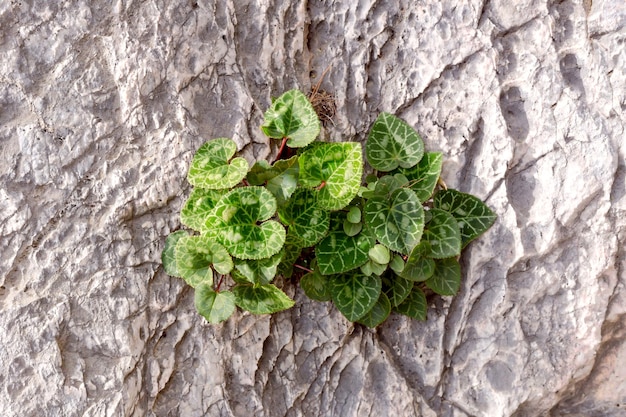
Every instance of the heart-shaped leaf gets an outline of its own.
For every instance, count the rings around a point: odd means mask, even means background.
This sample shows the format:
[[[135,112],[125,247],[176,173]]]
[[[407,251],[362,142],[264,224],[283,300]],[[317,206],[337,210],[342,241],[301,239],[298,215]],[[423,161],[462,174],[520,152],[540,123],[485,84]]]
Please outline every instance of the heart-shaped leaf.
[[[268,181],[266,187],[275,197],[279,206],[284,205],[296,190],[299,176],[299,166],[297,163],[289,166],[285,171]],[[296,158],[294,157],[289,160]]]
[[[279,208],[278,213],[282,223],[289,227],[288,233],[301,241],[301,247],[309,247],[314,245],[326,235],[329,229],[330,219],[330,213],[323,209],[321,209],[317,203],[317,195],[312,189],[299,188],[285,204],[285,205]]]
[[[381,113],[376,120],[371,129],[366,144],[366,156],[371,166],[379,171],[386,172],[390,171],[398,167],[409,168],[415,165],[421,160],[424,150],[424,145],[422,139],[414,129],[405,122],[398,118],[388,113]]]
[[[402,277],[408,280],[416,282],[421,282],[427,280],[433,275],[435,268],[435,261],[429,257],[430,255],[430,247],[427,241],[421,241],[413,250],[406,261],[404,269],[398,274]]]
[[[322,143],[303,152],[299,158],[299,181],[302,186],[310,188],[318,188],[318,205],[325,210],[338,210],[348,205],[356,195],[359,189],[362,175],[362,165],[361,144],[354,142],[347,142],[343,143]]]
[[[277,161],[271,166],[266,160],[257,161],[249,171],[246,178],[249,184],[258,186],[262,185],[285,172],[290,168],[294,167],[298,167],[298,157],[297,155],[287,159],[281,159]]]
[[[198,312],[208,321],[213,324],[219,323],[229,318],[235,310],[235,299],[234,294],[228,291],[215,292],[209,285],[201,284],[195,288],[195,305]]]
[[[435,269],[432,277],[425,282],[426,286],[438,294],[446,296],[447,295],[454,295],[459,291],[461,276],[459,262],[454,258],[448,258],[446,259],[439,259],[435,260]]]
[[[272,105],[265,113],[264,118],[264,122],[261,128],[266,135],[271,138],[290,138],[287,142],[287,146],[294,148],[304,147],[313,141],[320,134],[321,127],[319,119],[313,107],[307,97],[300,90],[289,90],[273,101]]]
[[[353,206],[351,207],[350,207],[346,218],[348,222],[355,224],[359,224],[361,221],[362,215],[361,210],[359,207]]]
[[[413,289],[405,300],[400,304],[394,308],[394,311],[409,317],[420,320],[426,320],[427,312],[427,303],[425,295],[420,288],[416,286]]]
[[[171,233],[166,239],[164,248],[162,254],[162,262],[165,272],[171,276],[178,277],[182,277],[179,270],[175,255],[175,249],[177,244],[181,238],[190,235],[185,231],[182,230]]]
[[[386,265],[390,262],[391,258],[391,254],[389,250],[386,246],[380,244],[376,244],[368,251],[368,255],[371,260],[377,263],[382,265]]]
[[[181,222],[185,225],[197,231],[202,232],[205,230],[205,223],[208,216],[222,196],[229,192],[226,190],[209,190],[201,188],[194,188],[181,211]]]
[[[427,224],[423,234],[423,240],[428,242],[431,248],[430,257],[435,258],[446,258],[458,256],[461,250],[461,237],[459,228],[456,219],[449,213],[440,209],[432,208],[429,212],[431,215],[431,219]]]
[[[278,222],[271,220],[265,221],[274,215],[276,211],[276,201],[273,195],[262,187],[251,186],[234,189],[221,198],[206,221],[206,234],[217,240],[234,256],[241,259],[258,259],[267,258],[279,252],[284,244],[286,233],[284,227]]]
[[[431,153],[425,153],[423,157],[417,165],[411,168],[398,168],[397,172],[405,175],[409,182],[410,187],[416,194],[421,202],[425,202],[432,196],[433,192],[441,173],[443,157],[441,152],[435,152]]]
[[[323,275],[336,274],[352,270],[366,263],[369,259],[368,252],[375,243],[375,238],[365,230],[355,236],[348,236],[341,230],[333,230],[323,239],[316,245],[315,252],[319,269]]]
[[[413,282],[392,274],[386,274],[383,278],[383,291],[387,296],[393,307],[397,306],[405,300],[411,291],[414,285]]]
[[[294,305],[294,301],[291,299],[282,291],[272,284],[258,286],[246,285],[237,285],[232,290],[235,297],[235,303],[241,308],[255,314],[270,314],[290,308]]]
[[[322,302],[329,301],[331,300],[331,296],[329,284],[330,277],[324,276],[315,270],[316,271],[308,273],[301,278],[300,283],[301,286],[306,295],[311,299]]]
[[[231,160],[237,150],[237,145],[233,140],[226,138],[219,138],[208,142],[201,146],[195,154],[189,169],[188,180],[193,186],[209,189],[226,189],[231,188],[238,184],[247,174],[249,167],[248,163],[244,158],[238,157]]]
[[[468,243],[489,229],[495,221],[497,217],[492,210],[476,197],[472,195],[463,193],[452,189],[440,191],[434,195],[434,207],[447,211],[457,220],[461,235],[462,248],[466,247]]]
[[[330,288],[332,300],[340,312],[350,321],[356,321],[365,315],[374,305],[380,296],[382,284],[380,276],[366,276],[358,273],[334,275],[330,280]]]
[[[392,250],[407,254],[418,244],[421,238],[424,226],[424,210],[418,198],[412,190],[402,188],[393,192],[389,199],[381,197],[376,197],[369,199],[364,208],[364,213],[367,224],[371,227],[377,239],[383,244]]]
[[[374,328],[386,320],[389,315],[391,311],[392,306],[389,299],[384,292],[381,292],[378,299],[371,309],[362,317],[357,321],[360,323],[370,328]]]
[[[283,256],[282,252],[279,253],[269,258],[254,260],[245,260],[235,259],[234,264],[235,269],[232,271],[231,275],[236,282],[244,282],[259,285],[269,284],[275,277],[277,273],[277,269]]]
[[[277,273],[281,275],[286,278],[292,277],[293,272],[293,266],[300,256],[302,249],[300,242],[296,240],[291,236],[287,235],[282,251],[284,254],[281,263],[279,264]]]
[[[232,260],[226,249],[207,235],[198,235],[194,236],[185,236],[181,237],[176,246],[175,251],[176,262],[181,275],[190,286],[195,287],[200,284],[212,285],[213,281],[213,269],[222,274],[227,274],[232,270],[233,266]]]

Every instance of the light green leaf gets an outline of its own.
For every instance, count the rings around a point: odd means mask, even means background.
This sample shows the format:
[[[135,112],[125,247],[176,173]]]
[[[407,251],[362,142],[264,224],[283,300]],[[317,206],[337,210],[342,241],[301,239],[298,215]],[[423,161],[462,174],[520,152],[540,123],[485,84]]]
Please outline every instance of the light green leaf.
[[[383,290],[391,302],[392,306],[397,306],[403,302],[408,296],[414,286],[413,282],[392,274],[386,274],[383,278]]]
[[[294,305],[294,301],[291,299],[282,291],[272,284],[258,286],[244,285],[237,285],[232,290],[235,297],[235,302],[237,306],[254,314],[270,314],[290,308]]]
[[[373,274],[380,276],[387,270],[387,264],[380,264],[372,260],[371,260],[367,263],[369,263]]]
[[[496,219],[495,213],[475,196],[450,189],[436,192],[434,199],[434,207],[447,211],[457,220],[461,235],[462,248],[466,247],[468,243],[489,229]]]
[[[423,156],[424,146],[422,139],[414,129],[405,122],[398,118],[388,113],[381,113],[376,120],[370,131],[366,144],[366,156],[371,166],[379,171],[386,172],[390,171],[398,167],[409,168],[417,164]]]
[[[263,185],[273,180],[272,184],[277,184],[285,182],[290,183],[283,178],[276,178],[285,174],[288,170],[292,169],[285,177],[294,179],[294,185],[297,181],[298,163],[298,156],[294,156],[288,159],[281,159],[270,165],[267,161],[263,160],[257,161],[250,170],[247,175],[247,180],[250,185],[258,186]]]
[[[368,233],[364,230],[356,236],[348,236],[341,230],[334,230],[318,243],[315,249],[319,270],[323,275],[336,274],[352,270],[366,263],[369,259],[368,254],[369,250],[375,243],[375,239]]]
[[[301,247],[309,247],[314,245],[318,242],[328,233],[330,221],[330,213],[323,209],[321,209],[317,203],[317,195],[312,189],[299,188],[292,196],[286,203],[286,204],[278,209],[278,214],[282,223],[289,227],[288,233],[301,241]]]
[[[347,220],[351,223],[357,224],[361,222],[361,210],[359,207],[353,206],[351,208],[350,206],[347,216]]]
[[[229,190],[209,190],[201,188],[194,188],[181,211],[181,222],[185,225],[197,231],[202,232],[205,230],[205,223],[208,216],[222,196],[226,194]]]
[[[275,197],[279,206],[284,205],[295,191],[297,187],[299,172],[299,165],[296,163],[287,168],[285,171],[268,181],[266,187]],[[289,159],[292,160],[298,157],[293,157]],[[279,160],[275,165],[279,163]]]
[[[261,128],[266,135],[271,138],[290,138],[287,142],[287,146],[294,148],[304,147],[313,141],[320,134],[321,127],[319,119],[313,107],[308,99],[303,93],[298,90],[291,90],[286,92],[276,99],[265,113],[264,118],[264,122]]]
[[[457,222],[452,215],[447,212],[440,209],[433,208],[429,211],[432,217],[427,224],[423,234],[423,239],[429,243],[431,248],[430,257],[435,258],[446,258],[458,256],[461,250],[461,237],[459,228]]]
[[[333,276],[330,280],[330,288],[332,300],[340,312],[350,321],[356,321],[365,315],[374,305],[378,299],[381,292],[382,283],[380,277],[374,276],[367,276],[357,273],[352,273]]]
[[[402,272],[403,271],[405,267],[405,263],[401,255],[396,254],[395,253],[389,264],[389,266],[392,270],[398,274]]]
[[[367,224],[371,227],[377,239],[391,250],[407,254],[420,242],[424,225],[424,210],[415,193],[411,190],[402,188],[392,192],[390,199],[376,197],[369,199],[364,208],[364,213]]]
[[[229,291],[215,292],[209,285],[201,284],[195,288],[195,305],[198,312],[208,321],[213,324],[219,323],[229,318],[235,310],[235,296]]]
[[[245,282],[257,285],[262,285],[269,284],[276,276],[278,267],[284,254],[280,251],[279,253],[269,258],[254,260],[245,260],[235,259],[234,264],[235,268],[231,274],[233,277],[238,282]]]
[[[431,153],[425,153],[423,157],[415,167],[409,168],[398,168],[398,172],[403,174],[408,178],[410,187],[416,194],[421,202],[427,201],[432,195],[441,173],[443,157],[441,152],[433,152]]]
[[[455,258],[449,258],[445,259],[439,259],[435,260],[435,269],[432,277],[425,282],[426,286],[438,294],[446,296],[447,295],[454,295],[459,291],[461,277],[460,266],[458,262]]]
[[[382,265],[387,265],[391,259],[391,255],[389,249],[385,246],[380,244],[376,244],[369,250],[368,254],[370,259],[375,262]]]
[[[319,193],[318,204],[325,210],[338,210],[348,205],[358,192],[361,180],[363,164],[362,165],[361,144],[354,142],[345,142],[343,143],[322,143],[302,153],[299,158],[299,181],[302,186],[310,188],[317,188]]]
[[[411,281],[420,282],[427,280],[433,275],[435,267],[435,261],[429,257],[430,255],[430,247],[427,241],[422,241],[412,251],[407,260],[404,269],[398,274],[402,277]]]
[[[194,186],[209,189],[226,189],[231,188],[238,184],[247,174],[249,167],[248,163],[244,158],[238,157],[229,162],[237,150],[236,143],[230,139],[226,138],[219,138],[210,141],[201,146],[194,156],[188,174],[188,181]]]
[[[200,284],[212,285],[213,281],[213,276],[212,267],[218,272],[222,274],[227,274],[232,270],[233,266],[232,260],[226,249],[207,235],[198,235],[194,236],[185,236],[181,237],[176,246],[175,251],[176,262],[181,275],[190,286],[195,287]]]
[[[384,292],[381,292],[378,299],[372,308],[362,317],[357,321],[360,323],[370,328],[374,328],[385,321],[389,315],[391,311],[392,306],[389,299]]]
[[[331,295],[329,285],[329,280],[332,278],[321,275],[318,271],[314,271],[303,276],[300,281],[300,285],[307,296],[311,299],[322,302],[329,301],[331,300]]]
[[[426,320],[427,312],[427,303],[425,295],[419,287],[415,286],[406,299],[400,304],[394,308],[394,311],[414,319],[422,320]]]
[[[165,272],[171,276],[178,277],[182,277],[179,270],[175,255],[175,248],[177,244],[181,238],[190,235],[185,231],[181,230],[172,233],[168,235],[166,239],[164,248],[162,254],[162,262]]]
[[[343,228],[344,232],[347,236],[356,236],[362,230],[363,224],[361,223],[352,223],[350,222],[346,219],[343,224]]]
[[[272,220],[265,221],[274,215],[276,211],[276,201],[273,195],[262,187],[251,186],[249,187],[236,188],[221,198],[206,221],[206,233],[220,243],[234,256],[241,259],[258,259],[267,258],[279,252],[285,241],[286,232],[281,224]]]

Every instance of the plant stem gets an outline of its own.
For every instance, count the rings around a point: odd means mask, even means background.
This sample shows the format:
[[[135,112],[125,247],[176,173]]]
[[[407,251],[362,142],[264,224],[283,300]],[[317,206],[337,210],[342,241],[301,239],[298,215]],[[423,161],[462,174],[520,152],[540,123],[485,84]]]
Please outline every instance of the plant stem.
[[[326,182],[324,181],[322,181],[320,185],[316,188],[318,191],[325,187],[326,186]]]
[[[310,269],[300,265],[296,264],[294,264],[294,268],[295,267],[299,269],[303,270],[310,273],[313,273],[314,271]]]
[[[220,275],[220,279],[215,290],[215,292],[219,292],[221,286],[224,279],[224,275]]]
[[[281,145],[276,156],[276,159],[273,161],[275,162],[279,159],[283,151],[285,146],[288,139],[287,137],[283,137]]]

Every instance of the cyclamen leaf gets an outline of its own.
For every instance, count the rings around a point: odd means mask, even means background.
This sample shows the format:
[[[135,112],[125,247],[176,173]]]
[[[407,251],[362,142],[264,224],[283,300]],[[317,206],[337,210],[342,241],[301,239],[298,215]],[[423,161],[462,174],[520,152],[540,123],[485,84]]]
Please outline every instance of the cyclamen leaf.
[[[318,205],[325,210],[338,210],[348,205],[356,195],[359,190],[363,168],[361,150],[361,144],[354,142],[346,142],[344,143],[322,143],[302,153],[299,158],[299,181],[302,186],[310,188],[318,187]]]
[[[275,277],[277,273],[277,269],[284,254],[279,252],[279,253],[271,257],[257,260],[243,260],[235,259],[234,264],[235,268],[231,274],[234,280],[236,274],[239,282],[243,281],[257,285],[262,285],[269,284]]]
[[[371,166],[376,169],[383,172],[391,171],[399,166],[405,168],[409,168],[417,164],[423,156],[424,146],[422,139],[414,129],[405,122],[398,118],[388,113],[381,113],[376,120],[371,129],[366,144],[366,156]]]
[[[427,312],[427,303],[425,295],[422,290],[418,287],[414,287],[406,299],[400,304],[394,308],[395,311],[408,317],[420,320],[426,320]]]
[[[346,219],[343,224],[343,228],[344,232],[347,236],[356,236],[362,230],[363,224],[361,223],[352,223],[350,222]]]
[[[461,245],[461,237],[459,228],[457,222],[452,215],[445,211],[434,208],[429,211],[432,217],[427,224],[423,234],[423,240],[427,241],[431,248],[430,257],[435,258],[448,258],[460,255]]]
[[[289,166],[285,171],[268,181],[266,187],[275,197],[279,206],[283,206],[293,194],[297,187],[299,172],[299,167],[297,163]],[[296,158],[298,157],[293,157],[289,160]],[[279,160],[275,165],[279,163]]]
[[[286,232],[282,225],[276,221],[268,220],[276,211],[276,201],[272,194],[262,187],[250,186],[251,187],[236,188],[221,198],[206,222],[206,233],[220,243],[234,256],[241,259],[258,259],[267,258],[279,252],[285,241]]]
[[[407,280],[396,275],[387,274],[387,275],[383,277],[383,291],[387,296],[393,307],[397,306],[403,302],[408,296],[412,289],[415,284],[411,281]]]
[[[370,328],[374,328],[386,320],[389,315],[391,311],[392,306],[389,299],[384,292],[381,292],[378,299],[371,309],[362,317],[357,321],[360,323]]]
[[[433,276],[426,281],[426,286],[438,294],[446,296],[447,295],[455,295],[458,291],[460,287],[460,278],[461,280],[460,266],[458,262],[455,258],[449,258],[445,259],[439,259],[435,260],[435,268]]]
[[[226,249],[207,235],[197,235],[195,236],[183,236],[177,243],[175,251],[176,262],[181,275],[190,286],[195,287],[200,284],[212,285],[213,281],[213,276],[212,267],[218,272],[222,274],[227,274],[232,270],[233,266],[232,260]]]
[[[429,257],[430,253],[430,247],[427,241],[421,241],[413,250],[406,261],[404,269],[398,274],[402,277],[408,280],[416,282],[421,282],[427,280],[433,275],[435,268],[435,261]]]
[[[164,248],[162,254],[162,262],[165,272],[171,276],[178,277],[182,277],[180,273],[175,255],[175,248],[177,244],[182,237],[188,236],[188,232],[182,230],[171,233],[166,239]]]
[[[420,242],[424,225],[424,210],[415,193],[411,190],[402,188],[393,192],[389,199],[381,197],[376,197],[369,199],[364,208],[364,213],[367,224],[371,227],[377,239],[391,250],[407,254]]]
[[[281,159],[277,161],[271,166],[266,160],[261,160],[256,162],[247,174],[247,180],[250,185],[258,186],[263,185],[268,181],[282,174],[290,168],[298,166],[298,157],[297,155],[287,159]]]
[[[353,206],[352,207],[351,206],[347,215],[347,219],[350,223],[357,224],[361,222],[361,210],[359,207]]]
[[[328,211],[321,209],[317,203],[317,195],[313,190],[301,188],[296,191],[283,207],[279,207],[278,214],[282,222],[289,227],[288,233],[301,241],[301,247],[309,247],[314,245],[326,235],[329,229],[330,219],[330,214]]]
[[[261,128],[266,135],[271,138],[289,138],[286,145],[293,148],[303,147],[314,141],[319,134],[321,129],[320,121],[312,105],[306,96],[300,90],[289,90],[273,101],[271,107],[266,111],[264,116],[265,120]]]
[[[383,245],[379,244],[375,244],[368,252],[368,255],[371,260],[379,264],[383,265],[387,265],[391,259],[391,255],[389,249]]]
[[[205,223],[208,216],[222,196],[229,192],[226,190],[209,190],[201,188],[194,188],[181,211],[181,222],[185,225],[197,231],[201,232],[205,230]]]
[[[315,249],[319,270],[323,275],[336,274],[352,270],[366,263],[369,259],[368,253],[370,249],[375,243],[375,239],[368,233],[364,230],[356,236],[348,236],[341,230],[334,230],[318,243]]]
[[[462,248],[466,247],[468,243],[482,234],[493,225],[497,217],[494,212],[475,196],[451,189],[439,191],[434,197],[434,207],[447,211],[457,220],[461,236]]]
[[[294,301],[291,299],[282,291],[273,284],[255,286],[247,285],[237,285],[232,290],[235,297],[235,303],[241,308],[255,314],[270,314],[290,308],[294,305]]]
[[[284,254],[281,262],[278,267],[277,273],[281,275],[286,278],[292,277],[293,272],[293,266],[299,257],[302,251],[302,248],[299,241],[295,239],[291,236],[287,235],[284,246],[282,250]]]
[[[415,167],[409,168],[398,168],[398,172],[406,176],[409,181],[410,187],[416,194],[422,203],[428,200],[432,195],[441,173],[443,158],[441,152],[434,152],[432,153],[425,153],[423,157]]]
[[[356,321],[365,315],[374,305],[380,296],[382,283],[381,278],[373,275],[367,276],[358,273],[354,274],[344,274],[335,276],[330,279],[330,288],[332,300],[340,312],[350,321]]]
[[[208,321],[213,324],[219,323],[229,318],[235,310],[235,298],[233,293],[229,291],[216,292],[208,285],[202,284],[195,288],[195,305],[198,312]]]
[[[208,142],[201,146],[194,156],[188,174],[188,181],[194,186],[209,189],[226,189],[231,188],[238,184],[247,174],[249,167],[248,163],[244,158],[238,157],[229,162],[237,150],[237,145],[233,140],[226,138],[219,138]]]
[[[322,302],[329,301],[331,300],[331,295],[329,285],[329,277],[321,275],[318,271],[314,271],[303,276],[300,281],[300,284],[305,294],[311,299]]]

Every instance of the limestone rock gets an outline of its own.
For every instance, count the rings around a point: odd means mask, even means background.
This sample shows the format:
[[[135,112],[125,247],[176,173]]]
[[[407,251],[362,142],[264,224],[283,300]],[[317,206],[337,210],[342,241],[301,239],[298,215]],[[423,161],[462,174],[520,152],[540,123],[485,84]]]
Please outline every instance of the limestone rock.
[[[0,390],[0,408],[4,416],[491,416],[626,416],[626,164],[625,119],[626,97],[626,6],[622,0],[506,1],[272,1],[158,0],[114,2],[21,0],[0,3]],[[418,322],[395,316],[374,332],[349,323],[331,306],[308,301],[296,284],[284,283],[284,289],[298,301],[295,308],[272,317],[238,313],[222,326],[211,326],[194,312],[192,290],[164,273],[159,260],[165,237],[180,226],[178,213],[190,189],[184,177],[192,155],[206,139],[232,136],[248,161],[267,157],[277,150],[260,133],[261,116],[273,97],[290,88],[309,90],[329,67],[320,88],[335,95],[338,110],[326,133],[331,139],[363,138],[380,111],[394,112],[422,132],[427,149],[444,152],[444,180],[450,186],[482,197],[499,215],[496,225],[463,254],[464,282],[457,298],[431,298],[428,322]]]

